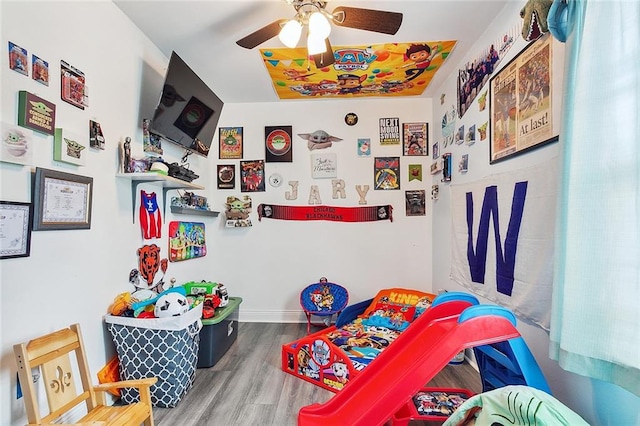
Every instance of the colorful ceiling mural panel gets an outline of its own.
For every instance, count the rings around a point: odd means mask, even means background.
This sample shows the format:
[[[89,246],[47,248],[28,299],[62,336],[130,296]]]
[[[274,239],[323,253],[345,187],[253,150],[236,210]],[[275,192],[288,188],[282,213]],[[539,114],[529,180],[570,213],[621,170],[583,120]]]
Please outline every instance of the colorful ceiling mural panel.
[[[307,57],[306,47],[298,48],[259,49],[276,92],[280,99],[344,98],[348,97],[413,96],[422,94],[438,70],[456,45],[456,41],[433,41],[435,42],[391,43],[363,46],[333,46],[335,64],[317,69],[315,63]]]

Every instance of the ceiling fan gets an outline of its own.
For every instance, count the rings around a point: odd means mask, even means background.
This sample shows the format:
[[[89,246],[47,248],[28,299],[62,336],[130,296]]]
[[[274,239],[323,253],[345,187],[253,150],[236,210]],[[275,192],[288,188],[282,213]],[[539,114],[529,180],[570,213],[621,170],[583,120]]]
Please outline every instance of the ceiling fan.
[[[251,49],[276,36],[288,47],[295,47],[301,35],[303,28],[307,27],[307,45],[308,53],[313,59],[317,68],[333,64],[335,60],[328,36],[330,32],[331,24],[339,26],[393,35],[398,31],[402,22],[402,13],[361,8],[337,6],[331,13],[326,10],[326,1],[310,0],[283,0],[293,6],[296,12],[295,16],[291,19],[279,19],[255,31],[236,42],[241,47]]]

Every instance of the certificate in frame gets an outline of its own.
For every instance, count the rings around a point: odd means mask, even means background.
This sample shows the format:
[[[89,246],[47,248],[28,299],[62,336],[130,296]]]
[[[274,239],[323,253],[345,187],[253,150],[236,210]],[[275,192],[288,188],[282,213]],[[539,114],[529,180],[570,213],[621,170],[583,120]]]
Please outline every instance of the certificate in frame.
[[[0,259],[14,258],[19,257],[26,257],[30,256],[31,235],[32,227],[33,211],[31,203],[4,201],[0,201]]]
[[[93,178],[36,167],[33,197],[34,212],[33,231],[49,230],[91,229],[91,218],[93,183]]]

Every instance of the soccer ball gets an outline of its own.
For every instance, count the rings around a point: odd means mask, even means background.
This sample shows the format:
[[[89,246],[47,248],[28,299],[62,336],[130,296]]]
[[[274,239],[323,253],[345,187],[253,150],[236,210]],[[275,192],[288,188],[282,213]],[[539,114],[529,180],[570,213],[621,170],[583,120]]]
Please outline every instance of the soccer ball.
[[[176,292],[171,292],[161,296],[155,304],[154,313],[156,317],[161,318],[181,315],[189,311],[189,303],[185,296]]]

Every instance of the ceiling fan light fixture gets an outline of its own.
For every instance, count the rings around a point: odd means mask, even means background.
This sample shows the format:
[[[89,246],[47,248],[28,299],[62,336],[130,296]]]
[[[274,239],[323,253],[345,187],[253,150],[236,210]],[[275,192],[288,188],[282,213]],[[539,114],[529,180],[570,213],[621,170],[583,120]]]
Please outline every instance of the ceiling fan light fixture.
[[[302,31],[302,24],[296,19],[290,19],[282,28],[278,36],[281,42],[286,46],[290,48],[295,48],[300,38]]]
[[[309,31],[319,38],[324,39],[328,37],[331,31],[331,26],[328,20],[322,12],[318,11],[310,14],[308,21]]]
[[[310,32],[307,39],[307,45],[308,55],[310,56],[326,52],[326,48],[325,39],[318,36],[311,32]]]

